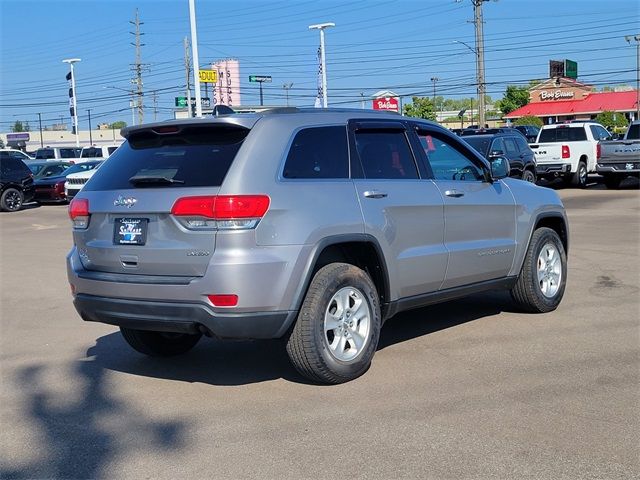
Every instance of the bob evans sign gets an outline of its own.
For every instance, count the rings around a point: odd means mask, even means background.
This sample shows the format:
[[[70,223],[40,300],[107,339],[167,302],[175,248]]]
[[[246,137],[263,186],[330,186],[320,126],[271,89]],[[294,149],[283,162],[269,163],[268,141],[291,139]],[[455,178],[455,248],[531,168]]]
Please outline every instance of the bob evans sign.
[[[541,101],[546,100],[554,100],[569,99],[573,99],[575,95],[575,91],[559,90],[544,90],[539,93],[540,99]]]
[[[373,110],[384,110],[398,112],[399,110],[399,103],[397,98],[391,97],[387,97],[383,98],[378,98],[373,100]]]

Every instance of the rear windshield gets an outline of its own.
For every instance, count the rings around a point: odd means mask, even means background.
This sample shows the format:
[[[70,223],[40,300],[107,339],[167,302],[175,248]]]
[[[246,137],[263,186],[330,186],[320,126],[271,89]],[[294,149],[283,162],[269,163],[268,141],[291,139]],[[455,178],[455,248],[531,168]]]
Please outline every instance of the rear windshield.
[[[629,140],[636,140],[640,139],[640,124],[632,124],[630,127],[626,138]]]
[[[492,139],[492,137],[483,137],[463,136],[464,141],[471,145],[473,148],[484,156],[487,156],[488,152]]]
[[[114,152],[100,170],[85,186],[85,190],[96,191],[151,187],[156,188],[168,188],[214,186],[220,186],[238,151],[249,130],[244,128],[223,126],[225,127],[195,127],[183,129],[180,133],[159,135],[148,131],[132,134],[127,141]]]
[[[541,130],[538,140],[538,143],[556,142],[587,141],[587,139],[584,127],[559,127],[555,128],[545,129]]]

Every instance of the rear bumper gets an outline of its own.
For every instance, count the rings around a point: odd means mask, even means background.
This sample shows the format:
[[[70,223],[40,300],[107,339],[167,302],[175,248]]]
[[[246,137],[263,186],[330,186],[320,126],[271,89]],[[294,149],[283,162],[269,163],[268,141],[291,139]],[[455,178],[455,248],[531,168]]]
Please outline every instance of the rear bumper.
[[[614,173],[621,175],[631,175],[638,176],[640,173],[640,161],[636,160],[627,162],[608,163],[602,164],[598,163],[596,166],[596,172],[600,174]]]
[[[536,172],[538,176],[547,175],[555,175],[566,174],[571,172],[571,164],[536,164]]]
[[[103,323],[135,329],[184,333],[208,333],[221,338],[254,339],[269,339],[283,336],[296,315],[296,311],[260,312],[233,314],[222,314],[214,311],[206,304],[109,298],[83,294],[77,294],[74,299],[74,305],[83,320]]]

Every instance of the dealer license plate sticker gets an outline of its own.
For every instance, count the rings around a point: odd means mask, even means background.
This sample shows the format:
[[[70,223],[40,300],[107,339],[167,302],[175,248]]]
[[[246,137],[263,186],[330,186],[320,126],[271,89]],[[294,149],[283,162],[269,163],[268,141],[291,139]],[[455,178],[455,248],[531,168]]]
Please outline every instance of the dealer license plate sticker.
[[[114,244],[127,245],[145,245],[146,241],[147,233],[148,219],[144,218],[116,218],[114,224]]]

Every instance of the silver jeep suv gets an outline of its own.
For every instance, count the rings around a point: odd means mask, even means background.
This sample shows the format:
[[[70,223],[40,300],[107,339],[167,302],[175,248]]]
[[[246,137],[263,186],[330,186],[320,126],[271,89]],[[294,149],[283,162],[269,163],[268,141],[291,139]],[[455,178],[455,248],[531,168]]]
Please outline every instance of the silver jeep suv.
[[[508,160],[498,157],[489,163],[471,147],[437,124],[387,113],[358,110],[326,110],[286,108],[255,114],[234,114],[143,125],[122,130],[127,140],[105,163],[70,204],[74,244],[66,261],[76,309],[84,320],[117,325],[131,347],[147,355],[174,355],[189,351],[203,335],[224,338],[285,338],[292,363],[301,374],[317,382],[341,383],[362,375],[371,364],[383,322],[398,312],[490,289],[510,289],[515,302],[526,312],[554,311],[563,296],[567,275],[568,224],[562,204],[554,191],[508,177]]]

